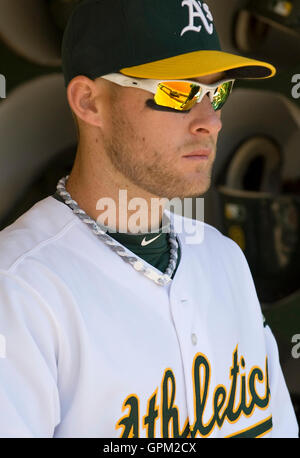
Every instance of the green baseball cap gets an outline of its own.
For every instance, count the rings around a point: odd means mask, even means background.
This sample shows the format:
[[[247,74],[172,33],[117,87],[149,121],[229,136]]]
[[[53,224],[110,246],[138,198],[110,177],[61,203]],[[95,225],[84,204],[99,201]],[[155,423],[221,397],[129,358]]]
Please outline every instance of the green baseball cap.
[[[198,0],[83,0],[72,12],[65,30],[62,45],[62,62],[66,87],[76,75],[84,75],[92,79],[111,73],[119,72],[128,76],[153,79],[187,79],[225,71],[228,76],[234,78],[268,78],[275,75],[276,70],[273,65],[222,51],[211,11],[205,2]]]

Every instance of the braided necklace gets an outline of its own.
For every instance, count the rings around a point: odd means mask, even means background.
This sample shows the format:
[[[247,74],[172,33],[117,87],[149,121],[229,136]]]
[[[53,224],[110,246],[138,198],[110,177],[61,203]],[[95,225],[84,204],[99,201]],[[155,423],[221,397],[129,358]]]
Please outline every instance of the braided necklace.
[[[178,253],[178,244],[172,223],[170,222],[169,242],[170,248],[170,258],[168,266],[166,270],[163,274],[160,274],[146,264],[140,259],[128,254],[122,245],[106,233],[105,227],[101,225],[87,215],[78,205],[76,201],[75,202],[65,188],[69,175],[67,176],[60,179],[57,184],[57,192],[64,201],[66,205],[70,207],[75,215],[83,222],[87,224],[95,235],[126,262],[130,264],[134,269],[153,281],[160,286],[164,286],[169,283],[177,265]]]

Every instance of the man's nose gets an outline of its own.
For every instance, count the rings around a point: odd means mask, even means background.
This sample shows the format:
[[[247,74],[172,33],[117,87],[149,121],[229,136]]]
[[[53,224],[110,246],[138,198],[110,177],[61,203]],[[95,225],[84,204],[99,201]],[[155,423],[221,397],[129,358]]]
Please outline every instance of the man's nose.
[[[222,127],[221,114],[219,110],[217,111],[214,110],[208,95],[206,95],[202,101],[194,106],[191,111],[191,115],[190,130],[192,134],[197,135],[201,134],[214,135],[218,134]]]

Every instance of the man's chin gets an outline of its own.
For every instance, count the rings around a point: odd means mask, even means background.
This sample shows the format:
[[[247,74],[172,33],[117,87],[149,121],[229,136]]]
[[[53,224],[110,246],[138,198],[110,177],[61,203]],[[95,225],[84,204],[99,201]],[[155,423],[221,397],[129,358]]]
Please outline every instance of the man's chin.
[[[144,183],[143,189],[148,192],[160,199],[166,199],[170,200],[175,199],[194,198],[203,196],[209,189],[211,184],[211,176],[202,177],[197,180],[194,179],[189,181],[185,180],[180,182],[180,177],[177,181],[176,186],[174,182],[174,186],[171,190],[171,186],[164,187],[164,186],[159,188],[158,184],[155,188],[154,186],[146,187]]]
[[[181,199],[188,198],[193,198],[202,197],[209,189],[211,184],[211,180],[209,178],[209,181],[205,184],[202,183],[201,185],[188,187],[186,189],[178,191],[177,196],[173,195],[173,197],[177,197]]]

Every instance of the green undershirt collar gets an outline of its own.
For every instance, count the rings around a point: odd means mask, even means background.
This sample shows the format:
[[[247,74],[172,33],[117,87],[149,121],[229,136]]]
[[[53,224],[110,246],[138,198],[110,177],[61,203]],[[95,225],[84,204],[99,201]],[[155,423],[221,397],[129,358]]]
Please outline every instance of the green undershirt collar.
[[[106,233],[129,250],[162,272],[165,272],[169,264],[170,250],[168,238],[169,237],[167,232],[163,232],[163,227],[159,231],[151,233],[140,234],[118,233],[108,232]],[[178,243],[178,256],[177,265],[172,277],[173,278],[178,267],[181,257],[180,245]],[[56,192],[52,197],[61,202],[65,203],[58,193]],[[151,239],[153,242],[149,243]]]

